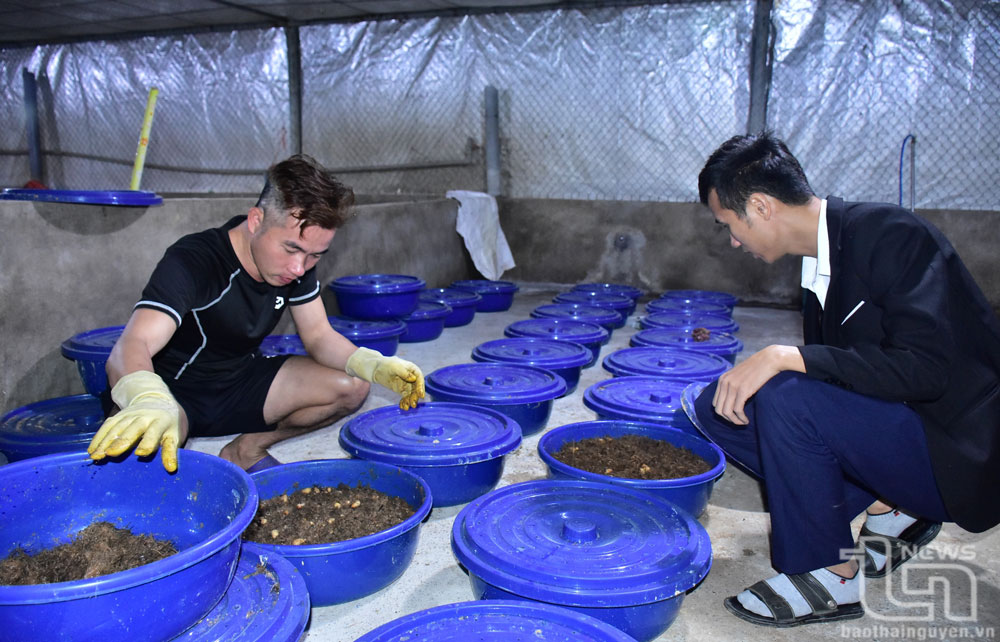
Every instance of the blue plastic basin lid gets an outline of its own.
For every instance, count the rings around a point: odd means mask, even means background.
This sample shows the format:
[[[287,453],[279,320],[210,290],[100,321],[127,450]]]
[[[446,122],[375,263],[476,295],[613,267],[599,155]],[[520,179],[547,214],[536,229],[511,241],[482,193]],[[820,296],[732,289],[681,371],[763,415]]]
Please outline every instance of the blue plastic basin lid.
[[[505,336],[512,337],[531,337],[573,341],[584,344],[602,342],[610,336],[608,330],[600,325],[590,322],[571,319],[551,318],[536,318],[513,322],[505,328]]]
[[[671,347],[709,352],[715,354],[734,354],[743,350],[743,343],[731,334],[720,332],[710,331],[708,340],[702,341],[695,341],[693,334],[693,328],[652,328],[640,331],[633,335],[630,341],[633,346],[652,346]]]
[[[520,600],[478,600],[434,607],[406,615],[383,625],[359,638],[354,642],[400,642],[404,640],[444,642],[507,642],[514,640],[535,639],[548,642],[635,642],[634,638],[595,617],[554,605]]]
[[[152,192],[137,190],[77,190],[5,188],[0,194],[0,200],[12,200],[100,205],[131,206],[135,207],[158,205],[162,203],[162,197]]]
[[[509,405],[540,402],[553,400],[566,392],[567,385],[564,379],[548,370],[534,366],[499,363],[472,363],[447,366],[437,369],[425,377],[425,387],[431,395],[447,396],[451,401],[476,404],[485,402]]]
[[[360,274],[341,277],[331,282],[328,287],[335,292],[341,292],[349,294],[390,294],[416,292],[422,290],[426,285],[424,281],[414,276],[393,274]]]
[[[651,301],[646,304],[646,311],[651,314],[666,312],[678,312],[687,314],[708,313],[731,317],[731,307],[722,303],[706,300],[687,300],[679,298],[662,298]]]
[[[60,347],[62,356],[72,360],[96,360],[107,359],[115,343],[124,329],[124,325],[117,325],[87,331],[76,334],[63,342]]]
[[[467,505],[456,518],[452,530],[452,548],[459,561],[474,575],[494,586],[523,597],[558,604],[583,607],[629,607],[672,598],[695,586],[708,573],[712,556],[708,533],[692,516],[663,498],[641,491],[599,482],[571,480],[539,480],[513,484],[490,492]]]
[[[500,457],[517,448],[521,441],[522,433],[518,424],[502,413],[480,406],[446,402],[419,403],[416,408],[404,411],[393,404],[357,415],[344,425],[340,432],[340,444],[351,456],[403,466],[445,466],[471,464]]]
[[[498,281],[484,280],[458,280],[451,283],[451,288],[469,291],[481,294],[512,293],[518,291],[519,287],[513,282],[497,280]]]
[[[448,305],[453,308],[461,308],[475,305],[483,299],[478,293],[451,288],[437,288],[422,291],[419,296],[420,300],[425,301],[440,302]]]
[[[584,405],[602,415],[619,416],[642,416],[652,421],[672,423],[677,413],[682,410],[682,394],[688,382],[652,376],[630,375],[613,378],[593,384],[585,390],[583,398]]]
[[[477,361],[510,363],[530,365],[551,369],[559,369],[581,367],[590,362],[593,357],[589,349],[578,343],[551,339],[524,337],[515,337],[488,341],[475,347],[471,357]]]
[[[554,297],[553,301],[557,303],[580,303],[617,310],[627,309],[631,307],[634,302],[630,297],[623,295],[607,293],[580,291],[571,291],[558,294]]]
[[[417,306],[414,311],[404,318],[405,321],[425,321],[444,318],[451,314],[452,309],[449,305],[435,301],[422,301],[418,302]]]
[[[56,398],[37,402],[10,411],[0,419],[0,445],[15,446],[19,445],[68,444],[88,444],[105,419],[100,400],[92,395],[83,394]]]
[[[669,298],[693,301],[712,301],[724,304],[731,308],[738,303],[738,298],[730,293],[708,290],[684,289],[682,290],[671,290],[663,293],[660,298]]]
[[[697,380],[712,381],[733,366],[728,360],[714,354],[681,349],[651,346],[641,346],[620,349],[606,356],[603,361],[603,368],[617,375],[649,375],[689,382]]]
[[[728,332],[738,332],[739,326],[731,317],[707,313],[688,314],[681,312],[662,312],[660,313],[650,314],[643,319],[644,327],[658,327],[695,328],[702,327],[711,331]]]
[[[286,559],[246,540],[242,545],[240,557],[232,583],[218,604],[201,621],[173,640],[189,642],[297,642],[304,631],[310,612],[310,601],[307,587],[299,571]]]
[[[397,337],[406,331],[406,325],[403,321],[395,320],[370,321],[354,319],[341,316],[330,316],[328,319],[332,327],[339,333],[349,339],[373,340]]]
[[[589,282],[591,283],[582,283],[575,285],[572,289],[576,291],[616,294],[627,296],[635,301],[642,296],[643,292],[639,289],[628,285],[611,283]]]
[[[278,355],[289,354],[306,355],[307,352],[300,338],[297,334],[291,334],[287,335],[270,335],[264,338],[259,348],[261,353],[265,355]]]
[[[621,313],[614,309],[600,307],[586,303],[552,303],[536,307],[530,315],[535,318],[566,318],[587,321],[603,326],[611,324],[616,324],[621,321]]]

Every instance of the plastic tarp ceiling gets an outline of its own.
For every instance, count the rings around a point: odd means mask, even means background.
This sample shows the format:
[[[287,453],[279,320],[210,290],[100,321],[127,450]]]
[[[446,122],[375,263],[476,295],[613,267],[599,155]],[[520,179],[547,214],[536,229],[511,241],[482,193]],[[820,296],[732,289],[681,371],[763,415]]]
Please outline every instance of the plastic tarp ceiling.
[[[483,91],[488,84],[499,89],[504,193],[511,196],[582,199],[696,201],[696,176],[706,156],[723,140],[745,130],[750,93],[749,62],[754,0],[743,0],[400,19],[301,27],[303,147],[366,191],[443,192],[449,189],[485,189]],[[1000,163],[987,134],[1000,128],[1000,1],[915,0],[892,4],[837,0],[787,0],[774,5],[773,75],[768,103],[768,123],[800,157],[817,191],[858,199],[897,200],[902,140],[910,133],[917,137],[917,206],[995,209],[1000,199]],[[48,184],[66,189],[121,189],[127,187],[148,89],[160,89],[142,188],[164,192],[252,192],[259,189],[262,169],[289,153],[289,74],[284,30],[270,29],[41,46],[0,51],[0,117],[13,125],[0,131],[0,181],[18,187],[28,179],[21,67],[38,77],[40,124]]]

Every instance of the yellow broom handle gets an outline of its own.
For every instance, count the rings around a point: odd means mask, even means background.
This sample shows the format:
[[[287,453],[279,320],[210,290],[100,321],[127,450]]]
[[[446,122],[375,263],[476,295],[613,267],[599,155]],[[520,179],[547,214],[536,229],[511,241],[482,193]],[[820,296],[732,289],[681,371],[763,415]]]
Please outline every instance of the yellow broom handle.
[[[146,107],[132,174],[130,188],[132,190],[138,190],[140,184],[144,166],[154,112],[159,89],[152,87],[149,93]]]

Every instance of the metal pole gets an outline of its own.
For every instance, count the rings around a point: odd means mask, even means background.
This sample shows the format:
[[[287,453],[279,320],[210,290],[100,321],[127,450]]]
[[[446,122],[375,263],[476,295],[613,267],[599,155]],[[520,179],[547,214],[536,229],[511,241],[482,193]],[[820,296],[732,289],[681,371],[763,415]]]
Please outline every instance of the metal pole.
[[[772,70],[771,66],[772,58],[771,18],[772,0],[757,0],[755,9],[750,56],[750,100],[747,124],[747,134],[757,134],[767,127],[767,106]]]
[[[26,120],[30,178],[39,183],[44,183],[42,173],[42,162],[37,99],[37,87],[35,75],[26,68],[22,68],[22,74],[24,93],[24,103]]]
[[[495,87],[488,85],[485,89],[485,149],[487,193],[496,196],[501,194],[501,164],[499,122],[499,105],[498,92]]]
[[[911,152],[910,155],[910,195],[911,211],[915,211],[915,184],[916,180],[915,175],[915,166],[916,146],[917,140],[914,134],[911,139],[910,148]]]
[[[288,26],[284,28],[286,38],[289,90],[289,143],[292,154],[302,154],[302,74],[299,30],[298,26]]]

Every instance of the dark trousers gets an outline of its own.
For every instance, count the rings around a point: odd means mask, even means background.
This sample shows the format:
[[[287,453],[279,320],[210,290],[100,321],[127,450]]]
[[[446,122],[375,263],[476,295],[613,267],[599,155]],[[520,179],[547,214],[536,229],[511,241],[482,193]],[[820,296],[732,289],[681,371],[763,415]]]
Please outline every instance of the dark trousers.
[[[906,405],[865,396],[800,374],[785,372],[769,380],[748,403],[745,411],[750,423],[746,427],[732,424],[715,413],[712,404],[716,383],[709,385],[695,402],[700,428],[735,461],[764,481],[772,528],[772,564],[781,572],[796,574],[844,562],[840,551],[855,546],[849,522],[879,498],[911,514],[936,521],[950,521],[935,483],[921,418]]]

